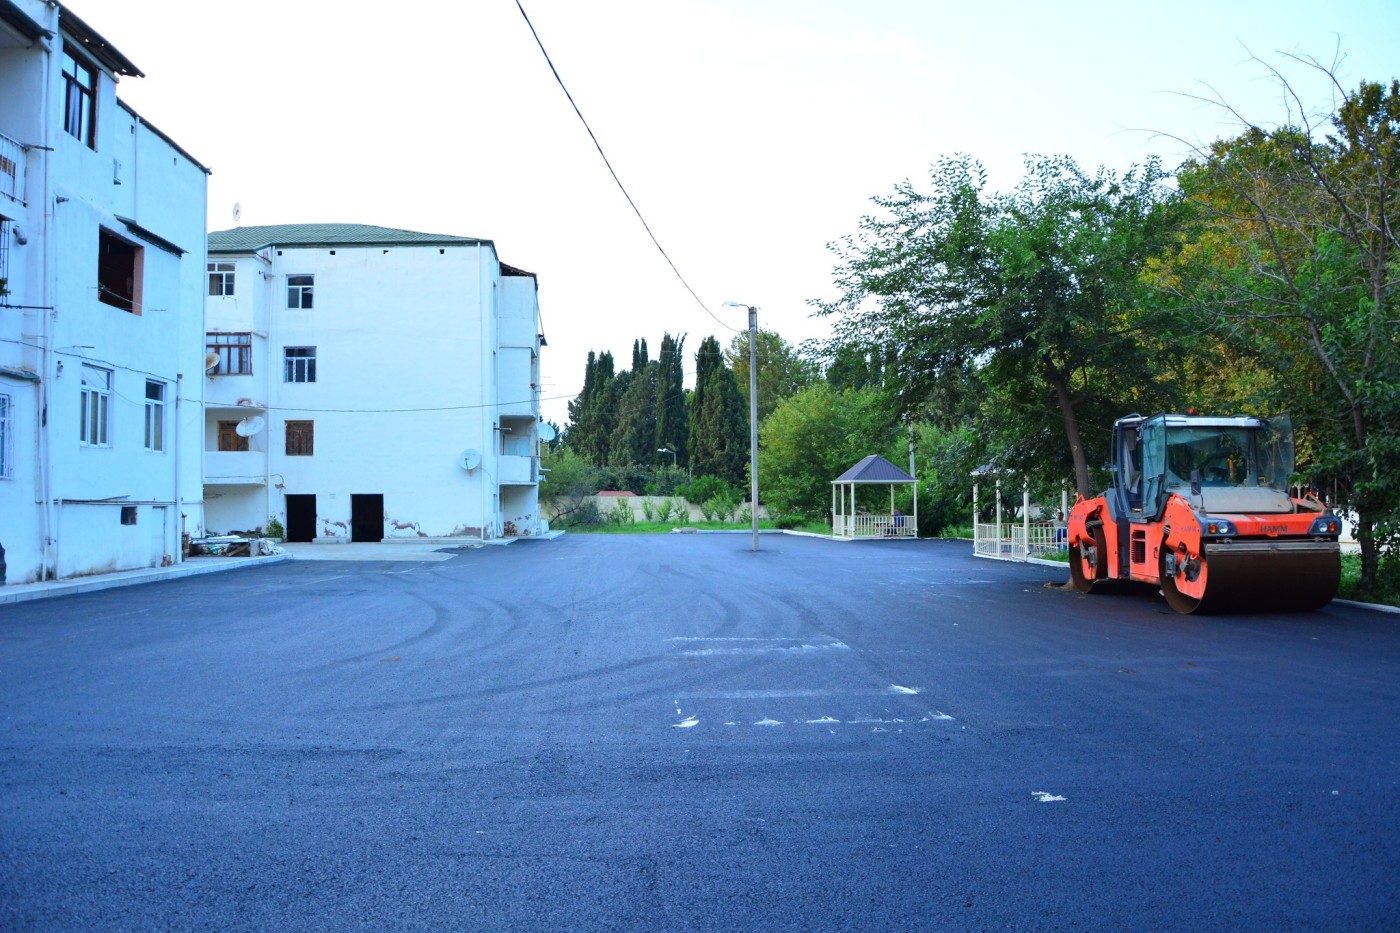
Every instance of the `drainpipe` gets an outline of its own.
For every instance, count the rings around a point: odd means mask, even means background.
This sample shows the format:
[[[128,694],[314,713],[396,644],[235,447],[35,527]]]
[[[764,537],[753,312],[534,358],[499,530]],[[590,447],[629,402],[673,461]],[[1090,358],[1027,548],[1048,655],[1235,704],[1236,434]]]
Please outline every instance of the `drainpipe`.
[[[183,376],[177,372],[175,389],[174,444],[174,483],[173,496],[176,514],[172,519],[178,517],[179,521],[171,521],[170,525],[174,527],[175,542],[172,553],[177,556],[173,558],[176,563],[183,562],[183,549],[181,535],[183,531],[183,503],[181,493],[181,459],[180,430],[182,383]]]
[[[52,431],[50,425],[50,406],[54,379],[53,320],[57,314],[55,301],[57,292],[56,233],[57,219],[52,180],[53,144],[50,108],[54,58],[51,37],[39,40],[44,56],[41,102],[43,149],[42,224],[42,282],[40,342],[42,348],[38,436],[42,537],[40,581],[57,576],[57,546],[52,488]]]

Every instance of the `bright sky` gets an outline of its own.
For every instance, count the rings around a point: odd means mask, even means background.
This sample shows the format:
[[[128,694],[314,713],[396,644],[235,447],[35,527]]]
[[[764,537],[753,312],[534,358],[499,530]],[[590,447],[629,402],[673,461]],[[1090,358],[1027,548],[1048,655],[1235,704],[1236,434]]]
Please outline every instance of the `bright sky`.
[[[711,312],[731,328],[746,327],[746,313],[724,301],[759,305],[759,323],[794,343],[828,333],[806,301],[833,296],[831,242],[855,231],[871,200],[907,178],[920,183],[937,157],[964,151],[984,162],[997,189],[1015,185],[1024,153],[1069,154],[1089,171],[1103,164],[1119,172],[1155,153],[1174,167],[1188,147],[1238,131],[1224,113],[1186,97],[1216,90],[1256,123],[1277,120],[1284,111],[1281,91],[1251,54],[1286,70],[1313,109],[1327,111],[1333,102],[1325,82],[1277,54],[1294,51],[1330,62],[1340,47],[1343,85],[1397,77],[1400,5],[1392,0],[1182,0],[1169,6],[1112,2],[944,2],[936,0],[521,0],[561,75],[660,243]],[[68,0],[74,10],[148,75],[122,81],[119,94],[209,168],[209,228],[231,228],[233,204],[242,203],[242,223],[353,222],[492,239],[504,261],[538,274],[545,333],[545,416],[564,424],[567,398],[580,389],[587,351],[611,350],[625,368],[634,338],[645,337],[654,353],[664,332],[686,333],[687,373],[704,336],[733,336],[692,298],[651,243],[558,87],[513,0],[420,0],[402,5],[321,0],[245,0],[233,5],[170,0]]]

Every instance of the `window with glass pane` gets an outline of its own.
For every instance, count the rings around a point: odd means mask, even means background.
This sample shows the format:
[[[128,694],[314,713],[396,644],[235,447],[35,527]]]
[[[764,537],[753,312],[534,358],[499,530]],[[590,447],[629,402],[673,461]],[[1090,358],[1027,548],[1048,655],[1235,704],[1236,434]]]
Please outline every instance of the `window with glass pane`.
[[[63,59],[63,74],[65,85],[64,114],[64,130],[91,148],[95,148],[94,126],[95,122],[95,71],[81,60],[70,50],[65,48]]]
[[[146,386],[145,419],[145,448],[154,451],[164,451],[164,431],[165,383],[147,379]]]
[[[219,358],[211,375],[223,375],[232,374],[247,375],[252,373],[251,359],[252,337],[251,333],[233,334],[211,334],[206,335],[206,346],[208,351]]]
[[[208,268],[209,288],[208,292],[209,296],[218,297],[234,296],[235,292],[235,267],[233,262],[208,262]]]
[[[0,394],[0,478],[8,478],[12,476],[13,469],[12,460],[12,447],[13,427],[12,423],[13,399],[10,395]]]
[[[286,456],[312,456],[314,451],[314,421],[287,421],[286,426]]]
[[[292,309],[311,309],[313,304],[314,274],[288,275],[287,300],[287,308]]]
[[[109,419],[112,378],[112,371],[82,363],[81,389],[80,438],[83,444],[94,446],[107,446],[109,442]]]
[[[316,381],[316,347],[285,347],[284,352],[284,382],[291,382],[307,383]]]

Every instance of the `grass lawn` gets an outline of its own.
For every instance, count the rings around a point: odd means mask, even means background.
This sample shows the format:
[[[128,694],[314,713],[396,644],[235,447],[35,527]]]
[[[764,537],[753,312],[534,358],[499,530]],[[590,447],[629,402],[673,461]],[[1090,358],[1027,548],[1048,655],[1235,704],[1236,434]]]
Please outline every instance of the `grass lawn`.
[[[666,522],[651,522],[642,521],[622,524],[609,523],[594,525],[584,525],[570,526],[564,529],[570,533],[597,534],[646,534],[669,533],[680,527],[689,527],[705,531],[749,531],[752,527],[751,522],[734,522],[704,521],[688,523],[684,525]],[[793,530],[823,534],[830,534],[830,527],[821,522],[809,523],[796,526]],[[760,521],[759,526],[760,530],[774,530],[778,527],[770,521]]]

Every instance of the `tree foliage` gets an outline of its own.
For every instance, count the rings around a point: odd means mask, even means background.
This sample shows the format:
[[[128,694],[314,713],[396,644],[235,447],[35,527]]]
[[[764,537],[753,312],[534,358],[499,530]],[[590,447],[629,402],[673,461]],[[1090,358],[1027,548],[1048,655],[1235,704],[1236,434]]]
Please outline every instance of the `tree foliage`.
[[[824,382],[817,382],[781,402],[760,428],[759,470],[761,498],[771,511],[801,514],[810,517],[822,515],[830,508],[832,480],[872,452],[895,456],[896,412],[888,397],[874,388],[838,390]]]
[[[779,402],[820,378],[820,368],[816,362],[803,356],[799,350],[773,331],[758,330],[755,344],[758,376],[758,418],[761,425]],[[750,334],[745,330],[735,334],[725,352],[725,359],[732,370],[746,409],[750,404]]]
[[[1110,419],[1125,386],[1156,390],[1155,370],[1140,340],[1139,274],[1148,257],[1167,246],[1175,221],[1159,164],[1154,161],[1118,177],[1104,168],[1088,176],[1069,158],[1031,157],[1024,180],[1011,194],[988,193],[984,169],[969,157],[943,158],[933,168],[929,194],[902,183],[891,196],[874,199],[885,214],[863,218],[860,234],[834,245],[841,299],[817,307],[834,318],[838,341],[866,351],[890,347],[895,377],[907,409],[928,393],[944,373],[975,364],[990,387],[1014,406],[1022,448],[1007,455],[1039,458],[1066,449],[1080,491],[1090,493],[1090,450],[1079,424],[1086,418],[1096,424]],[[1092,449],[1100,457],[1106,437]]]
[[[1400,542],[1400,334],[1396,287],[1400,274],[1400,212],[1400,81],[1387,85],[1364,82],[1353,92],[1341,91],[1343,103],[1324,123],[1302,116],[1273,128],[1251,126],[1234,138],[1217,141],[1180,171],[1181,188],[1198,212],[1198,222],[1181,254],[1154,271],[1156,281],[1225,341],[1271,373],[1288,376],[1261,382],[1261,396],[1276,407],[1290,409],[1303,427],[1303,449],[1315,467],[1313,478],[1358,513],[1357,537],[1362,549],[1361,590],[1374,588],[1383,550],[1393,557]]]

